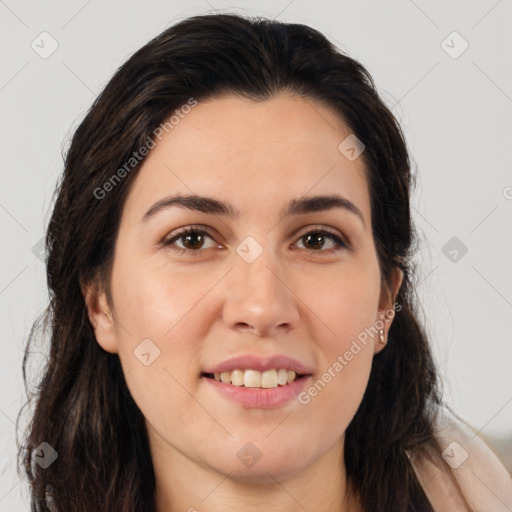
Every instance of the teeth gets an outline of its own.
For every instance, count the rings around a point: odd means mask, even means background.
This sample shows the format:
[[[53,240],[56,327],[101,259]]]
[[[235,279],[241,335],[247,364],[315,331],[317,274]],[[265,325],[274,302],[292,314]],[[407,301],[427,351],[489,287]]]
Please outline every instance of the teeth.
[[[214,373],[214,380],[234,385],[238,387],[242,386],[256,388],[274,388],[280,385],[285,385],[295,380],[296,374],[293,370],[279,369],[280,370],[273,369],[262,372],[250,369],[245,370],[237,369],[230,372]]]
[[[261,379],[262,375],[261,372],[253,370],[246,370],[244,373],[244,386],[247,387],[261,387]]]
[[[242,386],[244,383],[244,372],[241,370],[234,370],[231,374],[231,380],[230,378],[231,384],[232,384],[236,386]],[[228,373],[230,372],[225,372]]]
[[[278,384],[283,385],[285,385],[288,381],[288,374],[287,370],[283,369],[279,369],[277,376]],[[294,379],[289,379],[292,380]]]
[[[266,388],[272,388],[277,387],[278,383],[278,375],[276,370],[275,369],[271,369],[271,370],[266,371],[261,374],[261,387]]]

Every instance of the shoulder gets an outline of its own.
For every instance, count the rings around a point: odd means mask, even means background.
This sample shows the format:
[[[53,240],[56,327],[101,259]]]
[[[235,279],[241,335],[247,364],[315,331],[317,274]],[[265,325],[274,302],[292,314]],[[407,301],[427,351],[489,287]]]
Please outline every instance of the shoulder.
[[[443,406],[435,411],[436,417],[435,437],[439,446],[432,442],[413,454],[408,454],[423,489],[436,512],[512,512],[512,478],[510,474],[494,453],[476,433],[447,407]]]

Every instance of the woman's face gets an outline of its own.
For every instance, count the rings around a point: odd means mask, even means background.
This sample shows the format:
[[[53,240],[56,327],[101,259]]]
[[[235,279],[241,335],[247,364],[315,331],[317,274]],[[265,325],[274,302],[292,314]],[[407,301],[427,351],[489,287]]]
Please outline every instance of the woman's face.
[[[372,329],[385,314],[385,333],[389,328],[393,301],[381,287],[381,277],[372,235],[370,201],[363,160],[349,135],[352,131],[330,109],[313,100],[282,94],[268,101],[256,102],[228,96],[198,103],[163,135],[144,161],[125,203],[116,244],[112,276],[113,309],[109,312],[103,299],[101,308],[92,312],[97,340],[105,350],[119,354],[129,390],[146,420],[153,457],[162,465],[179,462],[181,471],[198,465],[241,479],[263,482],[290,476],[327,457],[338,463],[346,429],[360,404],[367,384],[374,354],[383,347]],[[291,369],[295,363],[286,360],[268,361],[277,355],[295,360],[309,376],[272,388],[248,387],[215,381],[204,374],[240,355],[254,358],[228,366],[233,369]],[[179,196],[202,196],[206,200],[163,206],[161,201]],[[257,372],[235,372],[231,377],[257,386]],[[341,196],[349,208],[325,201],[303,202],[317,196]],[[275,386],[273,371],[264,374],[264,385]],[[195,225],[194,232],[177,237],[181,229]]]

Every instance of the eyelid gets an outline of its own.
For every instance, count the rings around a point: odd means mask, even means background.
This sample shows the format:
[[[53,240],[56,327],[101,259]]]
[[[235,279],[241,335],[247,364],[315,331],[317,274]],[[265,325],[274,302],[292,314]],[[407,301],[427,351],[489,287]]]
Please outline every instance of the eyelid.
[[[204,232],[213,239],[217,236],[213,229],[208,226],[199,224],[194,224],[181,227],[166,235],[163,238],[160,243],[163,245],[169,245],[172,240],[178,239],[189,232]],[[195,252],[200,252],[198,251],[192,251]]]
[[[341,239],[343,243],[349,246],[350,244],[346,236],[339,231],[333,228],[323,225],[319,224],[307,225],[296,232],[292,235],[296,238],[300,238],[305,235],[311,232],[324,232]]]

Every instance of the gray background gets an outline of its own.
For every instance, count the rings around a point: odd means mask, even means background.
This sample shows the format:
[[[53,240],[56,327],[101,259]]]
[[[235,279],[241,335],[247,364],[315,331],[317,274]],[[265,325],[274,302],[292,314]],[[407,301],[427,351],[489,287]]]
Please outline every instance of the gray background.
[[[24,344],[34,319],[45,307],[47,296],[45,271],[37,252],[49,215],[54,187],[62,168],[62,151],[68,147],[70,137],[91,104],[120,64],[133,52],[172,23],[191,15],[223,11],[272,17],[312,25],[368,68],[385,100],[402,123],[420,177],[413,197],[414,213],[422,244],[417,260],[422,280],[418,290],[426,323],[444,381],[444,398],[492,444],[512,469],[512,452],[499,448],[507,438],[512,441],[512,188],[511,119],[512,109],[512,1],[351,1],[301,0],[230,2],[218,0],[177,2],[165,1],[30,1],[0,0],[0,49],[1,167],[0,212],[2,257],[0,291],[2,341],[0,345],[0,511],[28,510],[27,485],[16,476],[15,447],[16,415],[24,400],[21,367]],[[47,59],[40,55],[50,50],[53,39],[59,46]]]

